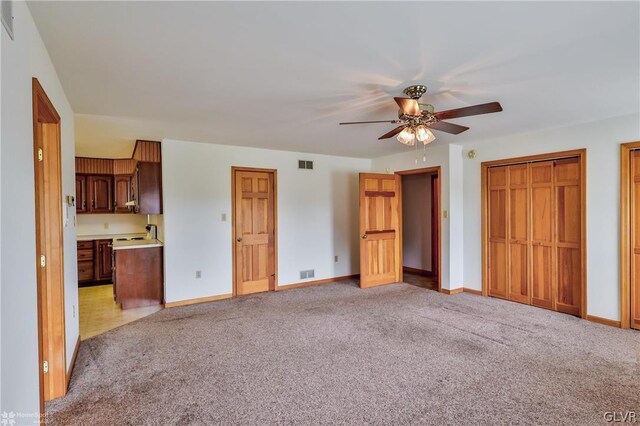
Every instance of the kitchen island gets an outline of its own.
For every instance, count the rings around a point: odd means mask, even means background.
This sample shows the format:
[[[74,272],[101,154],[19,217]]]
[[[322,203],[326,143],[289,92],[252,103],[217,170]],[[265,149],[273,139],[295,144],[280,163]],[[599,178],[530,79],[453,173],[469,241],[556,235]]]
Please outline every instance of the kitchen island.
[[[163,243],[155,239],[144,239],[146,240],[113,241],[114,269],[114,294],[116,302],[121,304],[122,309],[127,309],[162,304],[164,300],[163,271]]]

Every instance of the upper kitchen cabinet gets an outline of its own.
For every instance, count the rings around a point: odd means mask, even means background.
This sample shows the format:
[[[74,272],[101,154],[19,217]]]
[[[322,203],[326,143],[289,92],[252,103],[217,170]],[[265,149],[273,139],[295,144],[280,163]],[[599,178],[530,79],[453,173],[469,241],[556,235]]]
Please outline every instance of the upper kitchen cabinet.
[[[87,180],[85,175],[76,175],[76,213],[87,213],[87,190],[86,188]]]
[[[113,177],[104,175],[87,176],[87,183],[88,189],[87,193],[89,202],[88,212],[95,213],[109,213],[113,212]]]
[[[135,176],[137,185],[138,198],[137,202],[138,206],[137,212],[144,214],[162,214],[162,188],[161,163],[139,162]]]
[[[76,157],[76,213],[123,213],[162,214],[161,142],[137,140],[131,158],[119,159],[107,159]]]
[[[114,213],[131,213],[134,209],[126,204],[130,201],[133,200],[132,175],[116,175],[114,178]]]

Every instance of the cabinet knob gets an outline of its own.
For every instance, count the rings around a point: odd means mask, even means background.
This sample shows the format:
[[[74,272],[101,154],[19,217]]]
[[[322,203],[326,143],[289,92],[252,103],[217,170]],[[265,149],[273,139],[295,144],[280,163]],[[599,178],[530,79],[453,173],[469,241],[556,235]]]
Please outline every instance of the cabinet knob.
[[[242,241],[242,237],[237,237],[236,240],[237,242],[241,242]]]

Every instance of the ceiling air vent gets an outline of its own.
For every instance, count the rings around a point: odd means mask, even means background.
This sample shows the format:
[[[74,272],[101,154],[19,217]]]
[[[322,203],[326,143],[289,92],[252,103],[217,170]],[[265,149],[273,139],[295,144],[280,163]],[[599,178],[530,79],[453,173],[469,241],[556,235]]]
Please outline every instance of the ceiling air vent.
[[[1,19],[4,27],[7,31],[12,40],[14,39],[13,20],[12,7],[12,0],[1,0]]]
[[[298,168],[301,169],[308,169],[312,170],[313,168],[313,161],[299,160],[298,163]]]

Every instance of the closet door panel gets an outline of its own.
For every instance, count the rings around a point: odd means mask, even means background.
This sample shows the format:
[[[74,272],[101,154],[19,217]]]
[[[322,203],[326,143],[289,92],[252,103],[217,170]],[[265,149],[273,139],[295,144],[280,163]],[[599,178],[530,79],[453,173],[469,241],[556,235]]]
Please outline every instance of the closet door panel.
[[[531,199],[531,237],[532,258],[531,262],[532,268],[531,278],[532,296],[531,301],[532,305],[554,310],[554,282],[553,278],[554,264],[553,247],[554,243],[553,222],[553,161],[530,164]]]
[[[508,212],[509,270],[509,299],[523,303],[530,304],[529,287],[529,264],[528,260],[529,242],[529,211],[528,194],[529,188],[528,165],[519,165],[509,166],[508,171],[509,198],[508,202],[509,208]]]
[[[500,167],[488,169],[488,216],[489,220],[488,227],[488,248],[489,272],[488,277],[489,281],[488,285],[489,295],[502,298],[507,298],[508,293],[507,286],[508,274],[507,251],[507,167]]]
[[[556,231],[557,263],[557,271],[556,310],[575,315],[580,315],[581,303],[582,272],[581,259],[581,234],[582,230],[581,217],[581,197],[580,164],[577,158],[562,160],[557,160],[554,167],[555,177]]]

